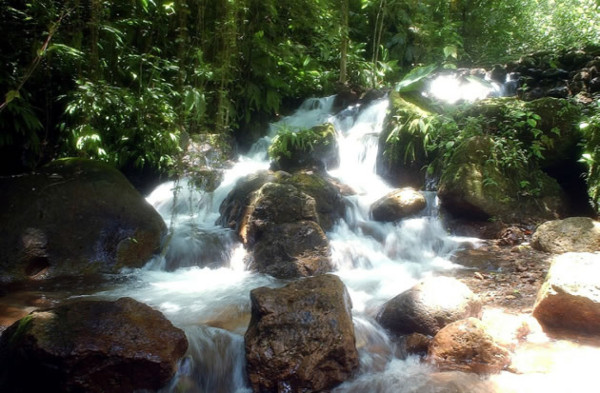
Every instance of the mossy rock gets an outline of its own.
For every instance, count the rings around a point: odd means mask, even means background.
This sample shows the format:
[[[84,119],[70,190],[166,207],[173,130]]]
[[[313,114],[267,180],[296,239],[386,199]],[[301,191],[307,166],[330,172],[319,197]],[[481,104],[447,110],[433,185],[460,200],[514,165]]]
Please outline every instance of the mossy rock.
[[[159,250],[167,229],[161,217],[145,200],[119,171],[104,163],[82,159],[61,159],[44,166],[37,172],[20,176],[0,178],[0,187],[3,191],[0,196],[0,269],[2,280],[6,282],[101,273],[115,273],[124,267],[141,267]]]
[[[404,123],[413,119],[424,119],[435,115],[435,114],[409,101],[393,90],[390,94],[390,104],[388,113],[385,120],[383,129],[379,137],[379,151],[377,159],[377,173],[388,180],[395,186],[410,186],[418,189],[423,187],[425,183],[426,172],[425,168],[432,161],[425,149],[425,134],[420,132],[413,132],[408,130]]]
[[[467,139],[457,146],[447,165],[443,170],[438,190],[442,206],[456,216],[483,219],[494,218],[509,222],[530,218],[550,219],[558,217],[566,210],[566,203],[561,189],[557,182],[539,169],[521,168],[510,172],[502,171],[497,163],[491,160],[494,142],[492,136],[475,136]]]
[[[276,170],[282,170],[290,172],[302,169],[333,169],[339,165],[339,154],[335,128],[331,123],[321,125],[295,132],[291,131],[285,131],[276,136],[269,150],[269,154],[273,160],[272,168]]]
[[[577,125],[581,115],[581,108],[570,100],[545,97],[535,100],[526,102],[513,98],[498,98],[479,101],[456,116],[459,122],[469,117],[480,118],[483,131],[489,134],[497,134],[504,128],[512,128],[516,130],[516,137],[529,146],[535,140],[539,141],[544,150],[540,153],[544,156],[538,160],[541,168],[552,168],[560,166],[569,161],[576,161],[579,157],[579,150],[578,145],[583,137]],[[526,120],[535,121],[535,129],[539,130],[539,135],[535,137],[531,127]],[[539,116],[539,120],[532,118],[533,114]]]

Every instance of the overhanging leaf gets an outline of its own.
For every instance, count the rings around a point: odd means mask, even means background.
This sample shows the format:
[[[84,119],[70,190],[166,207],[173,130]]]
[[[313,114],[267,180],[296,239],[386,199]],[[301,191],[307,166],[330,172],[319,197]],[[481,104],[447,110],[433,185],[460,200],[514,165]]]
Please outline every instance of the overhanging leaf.
[[[410,71],[396,86],[396,91],[401,92],[408,92],[417,90],[421,88],[421,82],[432,73],[437,69],[437,65],[433,64],[427,66],[417,67]]]

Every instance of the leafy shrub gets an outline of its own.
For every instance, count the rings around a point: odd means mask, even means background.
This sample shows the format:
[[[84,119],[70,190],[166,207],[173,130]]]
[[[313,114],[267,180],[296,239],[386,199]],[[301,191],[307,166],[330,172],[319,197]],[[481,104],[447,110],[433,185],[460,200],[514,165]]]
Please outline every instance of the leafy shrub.
[[[273,140],[268,151],[270,158],[276,161],[280,161],[284,159],[306,160],[317,147],[322,147],[332,145],[335,141],[335,130],[332,124],[326,124],[321,126],[317,126],[309,129],[303,129],[296,131],[286,127],[281,128]]]
[[[167,93],[159,87],[148,87],[139,93],[124,87],[113,86],[104,81],[94,82],[88,80],[79,82],[79,87],[71,96],[65,111],[69,122],[62,125],[69,137],[65,155],[76,155],[105,161],[117,167],[123,167],[130,164],[140,167],[149,166],[161,169],[169,168],[179,150],[179,132],[175,123],[176,114]]]

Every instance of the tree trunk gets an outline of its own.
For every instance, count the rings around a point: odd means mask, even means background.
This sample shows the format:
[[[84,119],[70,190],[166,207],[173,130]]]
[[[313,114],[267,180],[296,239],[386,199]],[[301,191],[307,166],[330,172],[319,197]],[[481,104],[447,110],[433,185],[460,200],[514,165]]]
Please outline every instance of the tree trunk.
[[[91,79],[95,81],[99,79],[100,70],[99,63],[99,28],[102,10],[102,0],[91,0],[91,8],[89,28],[90,28],[90,73]]]
[[[347,54],[349,42],[348,31],[348,22],[349,4],[349,0],[341,0],[341,34],[340,73],[339,82],[345,85],[347,78]]]

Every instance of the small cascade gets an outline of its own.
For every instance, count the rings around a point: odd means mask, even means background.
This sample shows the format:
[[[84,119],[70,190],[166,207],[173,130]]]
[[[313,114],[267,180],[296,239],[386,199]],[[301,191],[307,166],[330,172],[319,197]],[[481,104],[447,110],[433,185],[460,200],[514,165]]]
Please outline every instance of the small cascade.
[[[202,326],[194,326],[185,329],[189,344],[188,354],[182,361],[176,376],[169,387],[163,389],[163,393],[174,391],[222,392],[251,393],[251,389],[247,386],[245,371],[244,352],[244,340],[241,335],[230,333],[225,330]]]
[[[233,231],[216,224],[219,214],[219,206],[241,177],[268,168],[267,148],[278,129],[298,130],[329,122],[335,126],[340,150],[340,167],[328,173],[350,187],[356,194],[346,197],[346,216],[327,233],[331,245],[336,274],[343,280],[352,298],[354,320],[361,365],[361,374],[354,382],[340,386],[336,392],[352,392],[388,374],[429,374],[428,369],[409,360],[398,360],[396,346],[374,320],[377,311],[383,303],[411,286],[419,279],[438,271],[455,267],[448,258],[459,245],[459,240],[448,236],[437,218],[437,200],[434,192],[425,193],[428,205],[421,215],[395,223],[383,223],[372,221],[369,212],[371,204],[393,189],[376,173],[378,141],[388,106],[387,98],[376,100],[364,106],[354,105],[336,114],[331,114],[334,98],[309,99],[294,113],[271,125],[270,134],[255,144],[247,156],[240,157],[237,163],[224,174],[224,180],[213,192],[199,191],[184,179],[159,186],[147,199],[163,217],[170,229],[170,238],[165,254],[150,262],[144,269],[133,271],[127,285],[96,294],[108,298],[129,296],[160,310],[176,325],[185,330],[191,346],[172,385],[164,390],[171,392],[250,392],[246,381],[243,336],[250,318],[249,291],[260,286],[279,287],[286,283],[272,277],[248,271],[245,267],[246,251],[238,241]],[[380,393],[396,391],[387,383],[378,382],[381,388],[367,390]]]

